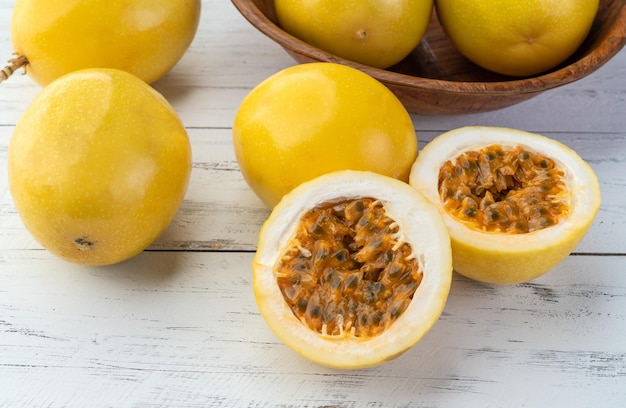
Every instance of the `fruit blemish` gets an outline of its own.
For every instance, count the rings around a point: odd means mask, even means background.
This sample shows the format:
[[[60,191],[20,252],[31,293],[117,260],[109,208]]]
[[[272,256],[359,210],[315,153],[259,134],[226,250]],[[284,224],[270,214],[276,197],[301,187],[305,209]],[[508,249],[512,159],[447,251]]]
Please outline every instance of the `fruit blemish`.
[[[95,242],[85,237],[80,237],[73,240],[76,245],[77,249],[81,251],[91,249],[95,244]]]

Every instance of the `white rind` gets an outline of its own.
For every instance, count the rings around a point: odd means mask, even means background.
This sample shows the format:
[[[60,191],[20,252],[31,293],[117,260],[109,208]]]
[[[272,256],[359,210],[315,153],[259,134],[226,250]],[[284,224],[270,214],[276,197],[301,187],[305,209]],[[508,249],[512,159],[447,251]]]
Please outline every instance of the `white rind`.
[[[592,223],[600,203],[600,190],[597,178],[590,166],[572,149],[557,141],[535,134],[515,129],[477,126],[456,129],[438,136],[423,148],[411,171],[410,184],[420,191],[439,207],[452,238],[459,238],[466,242],[471,242],[485,250],[501,252],[515,251],[522,246],[527,250],[543,249],[547,243],[556,242],[565,235],[569,235],[581,225]],[[556,225],[526,234],[495,234],[478,231],[457,220],[442,209],[438,189],[438,176],[441,164],[454,159],[462,153],[494,144],[498,144],[507,147],[521,146],[533,152],[539,152],[553,159],[559,168],[564,171],[564,178],[568,188],[572,192],[571,205],[572,212],[568,218]]]
[[[450,287],[452,270],[450,240],[444,224],[436,208],[422,195],[406,183],[370,172],[352,171],[341,171],[325,175],[302,185],[286,196],[275,208],[263,227],[259,237],[259,247],[253,263],[255,295],[261,312],[275,332],[284,342],[306,357],[324,365],[347,368],[354,368],[374,365],[398,355],[414,344],[430,329],[442,312]],[[398,223],[406,241],[411,245],[423,269],[424,277],[405,313],[382,335],[366,340],[345,337],[341,339],[322,336],[301,324],[284,301],[277,284],[274,269],[282,250],[293,235],[301,216],[308,210],[322,203],[360,197],[373,197],[382,201],[389,216]],[[358,348],[353,343],[361,343]]]

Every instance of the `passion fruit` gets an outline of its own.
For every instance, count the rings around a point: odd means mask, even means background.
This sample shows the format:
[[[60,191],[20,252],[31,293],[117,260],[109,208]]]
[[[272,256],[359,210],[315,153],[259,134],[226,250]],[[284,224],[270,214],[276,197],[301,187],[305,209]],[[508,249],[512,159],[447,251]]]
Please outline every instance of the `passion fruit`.
[[[282,341],[298,353],[316,363],[336,368],[351,369],[377,365],[398,356],[418,342],[439,318],[447,299],[450,288],[452,271],[450,240],[444,223],[435,206],[408,184],[391,177],[365,171],[342,170],[323,175],[302,184],[283,197],[264,224],[260,232],[257,252],[252,264],[254,291],[259,309],[269,326]]]
[[[498,284],[513,284],[529,281],[546,273],[568,256],[582,239],[592,224],[599,209],[601,198],[598,180],[591,167],[572,149],[557,141],[538,134],[507,128],[485,127],[465,127],[442,134],[426,145],[413,165],[409,183],[426,196],[439,208],[451,236],[454,270],[465,276],[483,282]]]
[[[0,71],[0,81],[6,79],[17,69],[21,67],[40,85],[46,85],[63,75],[77,70],[89,68],[115,68],[131,73],[148,83],[153,83],[173,68],[185,53],[195,36],[199,22],[201,7],[201,0],[107,0],[67,0],[54,2],[46,0],[15,0],[10,27],[11,40],[16,56],[4,70]]]
[[[408,182],[409,174],[418,150],[417,140],[411,116],[395,95],[381,83],[370,76],[354,68],[334,63],[319,62],[291,66],[264,80],[245,97],[238,110],[232,128],[234,149],[241,172],[249,186],[268,208],[274,207],[286,193],[301,183],[326,173],[341,170],[371,171]]]
[[[72,72],[48,84],[28,107],[16,125],[8,150],[8,178],[10,190],[16,209],[26,228],[43,247],[63,259],[84,265],[107,265],[122,262],[140,253],[160,236],[173,220],[186,193],[192,167],[192,152],[187,132],[177,113],[164,97],[134,75],[117,69],[87,69]]]

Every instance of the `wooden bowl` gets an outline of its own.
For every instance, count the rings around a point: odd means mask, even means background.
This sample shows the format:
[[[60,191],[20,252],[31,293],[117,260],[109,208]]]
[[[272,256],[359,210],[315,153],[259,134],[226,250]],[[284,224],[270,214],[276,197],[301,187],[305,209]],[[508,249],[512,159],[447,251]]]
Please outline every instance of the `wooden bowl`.
[[[508,77],[482,69],[459,54],[446,36],[434,13],[427,31],[419,46],[406,58],[395,66],[384,70],[349,61],[310,45],[283,31],[278,25],[273,0],[231,0],[239,12],[255,27],[280,45],[299,63],[319,61],[339,63],[360,69],[385,84],[402,102],[409,112],[420,114],[461,114],[491,111],[513,105],[533,97],[544,91],[570,83],[591,74],[621,50],[626,42],[626,2],[622,0],[601,0],[597,16],[586,40],[568,60],[551,71],[535,77],[523,78]]]

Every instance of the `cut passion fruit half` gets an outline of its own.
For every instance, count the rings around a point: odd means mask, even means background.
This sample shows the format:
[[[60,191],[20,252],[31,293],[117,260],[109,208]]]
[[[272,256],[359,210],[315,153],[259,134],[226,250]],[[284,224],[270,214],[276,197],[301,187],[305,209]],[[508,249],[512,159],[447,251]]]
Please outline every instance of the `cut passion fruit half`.
[[[349,369],[373,366],[394,358],[412,346],[431,328],[442,312],[450,289],[452,269],[450,242],[446,227],[436,208],[421,194],[408,184],[389,177],[369,172],[344,170],[327,174],[304,183],[285,196],[273,210],[260,232],[257,253],[253,261],[254,293],[261,313],[272,330],[288,346],[313,362],[330,367]]]
[[[426,145],[413,166],[409,183],[427,196],[440,210],[451,236],[454,269],[461,274],[479,281],[498,284],[513,284],[528,281],[543,275],[567,257],[583,238],[597,214],[601,200],[598,180],[590,166],[574,151],[561,143],[541,135],[508,128],[482,127],[465,127],[442,134]]]

